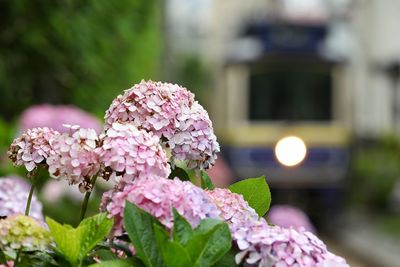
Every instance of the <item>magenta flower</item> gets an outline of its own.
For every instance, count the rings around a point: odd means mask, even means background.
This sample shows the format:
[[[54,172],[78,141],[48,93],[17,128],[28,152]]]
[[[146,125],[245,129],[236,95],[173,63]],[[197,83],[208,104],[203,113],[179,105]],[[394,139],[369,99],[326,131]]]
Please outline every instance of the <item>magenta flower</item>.
[[[99,156],[96,150],[98,139],[98,137],[94,129],[85,129],[78,126],[67,126],[70,128],[70,132],[55,136],[50,140],[51,146],[54,152],[47,158],[48,170],[51,177],[59,179],[66,179],[71,184],[79,184],[80,190],[85,191],[91,190],[90,178],[100,170],[100,165]]]
[[[244,260],[248,264],[259,266],[267,266],[276,267],[287,266],[310,267],[350,267],[343,258],[336,256],[328,251],[324,243],[313,234],[306,231],[297,231],[294,229],[282,228],[278,226],[270,226],[263,218],[257,221],[250,221],[232,234],[233,239],[236,243],[241,252],[236,255],[236,262],[239,263]]]
[[[221,216],[228,224],[231,232],[235,232],[238,228],[245,224],[249,221],[253,221],[258,220],[259,216],[258,215],[253,208],[250,207],[248,203],[244,200],[242,195],[233,193],[227,189],[217,188],[211,191],[205,191],[208,195],[216,205],[221,212]]]
[[[109,129],[114,122],[128,122],[132,123],[137,127],[156,134],[165,143],[171,148],[172,155],[178,159],[188,161],[190,167],[209,168],[215,161],[216,155],[219,151],[219,146],[214,135],[212,125],[207,113],[194,99],[194,95],[185,88],[177,85],[162,82],[142,81],[118,96],[112,103],[105,115],[105,130]]]
[[[100,158],[104,165],[104,170],[100,175],[107,180],[110,176],[118,181],[129,182],[137,178],[153,176],[158,176],[164,178],[170,174],[170,170],[167,157],[160,144],[159,138],[151,133],[143,130],[139,130],[132,124],[127,124],[113,123],[112,127],[107,130],[105,134],[101,137],[102,143],[98,150]]]
[[[95,129],[97,133],[100,133],[102,129],[102,126],[99,120],[92,115],[82,110],[77,107],[69,105],[56,105],[42,104],[38,105],[32,106],[27,109],[21,114],[20,121],[20,130],[24,131],[31,128],[42,127],[46,127],[54,129],[60,132],[66,132],[69,130],[62,126],[65,124],[78,125],[84,128],[88,128]]]
[[[297,208],[289,205],[276,205],[271,207],[267,215],[269,222],[276,225],[283,227],[288,228],[292,227],[296,229],[301,229],[303,228],[308,231],[315,233],[315,228],[308,217],[304,212]]]
[[[9,216],[15,214],[24,214],[27,200],[29,194],[30,188],[29,184],[21,178],[12,176],[13,177],[0,178],[0,216]],[[43,221],[42,208],[42,204],[40,203],[35,195],[33,195],[31,203],[29,216],[34,218],[40,221]]]
[[[50,144],[50,139],[54,138],[60,134],[56,131],[45,127],[46,128],[39,128],[29,129],[25,132],[19,137],[14,140],[10,147],[8,151],[8,157],[13,161],[14,165],[19,166],[24,166],[30,172],[36,169],[39,164],[44,164],[49,156],[52,152],[52,148]]]
[[[114,235],[118,236],[123,234],[124,231],[122,223],[125,200],[137,205],[154,216],[164,225],[171,229],[173,225],[173,217],[172,208],[177,209],[178,213],[185,217],[193,227],[197,226],[203,218],[219,218],[220,213],[216,206],[202,189],[189,182],[183,182],[177,179],[172,180],[166,179],[161,179],[158,177],[150,177],[147,179],[140,179],[134,180],[131,184],[127,184],[121,191],[115,190],[109,191],[104,194],[102,199],[101,206],[101,211],[107,211],[110,217],[114,217]]]

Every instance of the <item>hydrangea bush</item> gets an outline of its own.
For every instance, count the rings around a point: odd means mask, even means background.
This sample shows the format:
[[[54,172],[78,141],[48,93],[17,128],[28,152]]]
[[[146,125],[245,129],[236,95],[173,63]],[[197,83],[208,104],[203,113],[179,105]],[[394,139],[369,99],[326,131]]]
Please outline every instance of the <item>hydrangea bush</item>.
[[[104,127],[101,132],[83,125],[65,125],[65,129],[57,131],[47,127],[27,129],[11,144],[8,154],[14,165],[24,167],[31,182],[31,190],[24,184],[6,179],[0,180],[0,244],[0,266],[218,266],[268,266],[273,267],[296,266],[313,267],[348,266],[344,259],[329,252],[323,242],[310,232],[303,229],[285,228],[269,224],[263,217],[269,208],[270,196],[268,186],[264,177],[246,179],[232,185],[228,189],[215,188],[211,179],[204,170],[211,168],[214,164],[220,149],[207,113],[188,90],[178,85],[160,82],[142,81],[116,98],[106,112]],[[44,223],[40,214],[41,206],[34,195],[37,168],[47,169],[50,178],[66,180],[71,186],[78,185],[84,197],[80,214],[80,224],[76,227],[61,224],[47,217]],[[114,187],[103,194],[98,215],[85,218],[86,208],[97,179],[102,179]]]
[[[64,132],[68,130],[62,124],[80,125],[81,127],[95,129],[97,133],[100,133],[102,129],[102,126],[100,122],[97,118],[86,112],[85,112],[77,107],[68,105],[56,105],[42,104],[38,105],[32,106],[27,109],[21,114],[19,122],[19,127],[21,132],[25,131],[32,128],[43,127],[48,127],[60,132]]]
[[[29,185],[26,181],[19,177],[15,176],[9,176],[11,177],[0,178],[0,217],[5,217],[10,216],[16,214],[23,214],[25,211],[29,193]],[[38,200],[36,196],[32,195],[31,203],[30,208],[30,216],[40,221],[44,221],[42,210],[42,204]]]
[[[300,209],[290,205],[272,205],[268,212],[268,221],[272,224],[288,228],[291,227],[299,230],[304,229],[315,234],[316,230],[314,226],[305,212]]]

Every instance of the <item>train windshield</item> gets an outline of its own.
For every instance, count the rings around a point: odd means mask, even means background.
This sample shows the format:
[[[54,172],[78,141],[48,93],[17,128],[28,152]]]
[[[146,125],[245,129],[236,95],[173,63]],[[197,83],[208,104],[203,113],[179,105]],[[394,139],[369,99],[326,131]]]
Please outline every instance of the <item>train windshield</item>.
[[[309,69],[303,66],[286,66],[281,68],[262,68],[258,67],[252,68],[250,76],[249,105],[249,119],[253,121],[328,121],[332,119],[332,80],[330,68],[313,68]]]

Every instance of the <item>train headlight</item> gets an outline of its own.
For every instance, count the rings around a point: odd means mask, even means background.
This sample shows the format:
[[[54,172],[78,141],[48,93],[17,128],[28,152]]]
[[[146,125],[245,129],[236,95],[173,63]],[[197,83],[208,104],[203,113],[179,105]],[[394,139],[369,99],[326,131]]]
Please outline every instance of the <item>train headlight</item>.
[[[275,155],[280,163],[286,166],[294,166],[302,162],[306,156],[307,150],[306,146],[303,140],[298,137],[294,136],[289,136],[283,138],[279,140],[275,147]]]

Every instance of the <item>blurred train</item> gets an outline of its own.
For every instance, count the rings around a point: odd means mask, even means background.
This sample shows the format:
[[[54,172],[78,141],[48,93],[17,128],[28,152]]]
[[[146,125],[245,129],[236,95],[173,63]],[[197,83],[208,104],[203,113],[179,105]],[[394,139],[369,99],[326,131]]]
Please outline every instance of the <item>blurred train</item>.
[[[304,194],[314,206],[319,203],[323,209],[335,209],[341,197],[341,191],[348,170],[350,157],[350,131],[345,122],[347,114],[341,107],[346,94],[345,77],[345,62],[327,56],[322,49],[327,36],[327,29],[325,25],[302,25],[283,22],[263,22],[247,24],[235,42],[232,53],[227,59],[219,76],[217,89],[214,101],[217,105],[214,114],[218,135],[223,147],[223,154],[238,178],[255,177],[264,174],[272,189],[276,191],[274,203],[296,201],[298,194],[302,194],[299,198],[304,201]]]

